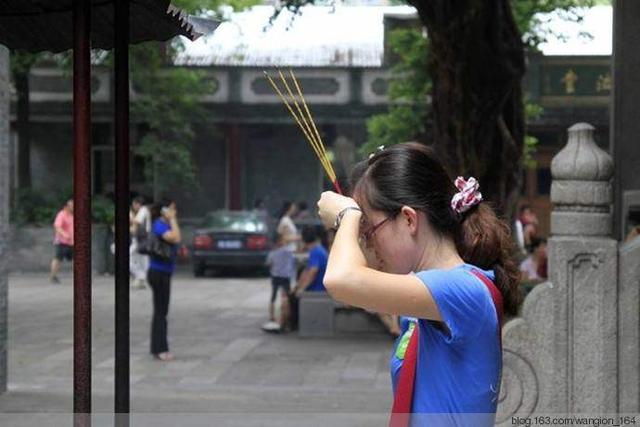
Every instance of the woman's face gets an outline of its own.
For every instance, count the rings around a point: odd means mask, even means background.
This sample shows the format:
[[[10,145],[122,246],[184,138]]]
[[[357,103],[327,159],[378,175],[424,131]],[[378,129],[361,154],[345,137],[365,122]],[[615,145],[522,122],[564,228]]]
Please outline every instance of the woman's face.
[[[384,272],[399,274],[409,274],[415,266],[416,244],[409,227],[406,217],[402,212],[394,217],[389,217],[385,212],[364,209],[363,221],[360,230],[360,240],[368,262],[370,266]]]

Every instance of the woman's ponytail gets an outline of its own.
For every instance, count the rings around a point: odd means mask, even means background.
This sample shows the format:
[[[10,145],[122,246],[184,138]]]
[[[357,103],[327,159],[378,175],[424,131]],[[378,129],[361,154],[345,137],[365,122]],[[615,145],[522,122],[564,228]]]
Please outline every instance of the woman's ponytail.
[[[502,292],[505,315],[516,315],[521,299],[519,288],[520,273],[513,256],[515,252],[513,243],[508,225],[504,221],[497,217],[494,211],[485,201],[463,214],[460,230],[456,240],[457,249],[464,261],[483,269],[494,270],[496,287]]]

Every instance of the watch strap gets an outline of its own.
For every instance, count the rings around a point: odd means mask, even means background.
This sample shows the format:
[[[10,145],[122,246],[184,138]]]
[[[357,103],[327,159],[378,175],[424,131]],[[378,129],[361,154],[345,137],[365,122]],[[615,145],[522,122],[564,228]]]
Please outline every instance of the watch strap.
[[[361,212],[362,212],[360,208],[355,206],[350,206],[341,210],[337,215],[334,224],[334,229],[338,229],[342,220],[347,211],[354,210]]]

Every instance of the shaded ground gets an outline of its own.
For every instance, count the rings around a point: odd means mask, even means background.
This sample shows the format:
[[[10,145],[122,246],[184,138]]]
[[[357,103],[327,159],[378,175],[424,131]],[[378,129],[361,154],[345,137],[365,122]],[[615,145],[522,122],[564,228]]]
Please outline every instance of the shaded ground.
[[[186,274],[175,278],[172,290],[169,329],[171,348],[178,360],[170,363],[157,362],[148,354],[151,301],[149,290],[131,290],[131,386],[133,425],[175,425],[178,421],[182,425],[266,425],[384,425],[391,401],[390,383],[387,365],[392,343],[386,336],[378,335],[331,339],[300,339],[294,334],[279,335],[265,334],[259,328],[266,316],[266,303],[270,292],[268,278],[216,278],[194,279]],[[72,289],[70,276],[62,276],[62,285],[50,285],[44,275],[15,275],[10,278],[9,303],[9,392],[0,397],[0,425],[68,425],[68,414],[72,409]],[[98,414],[113,411],[113,306],[114,302],[113,277],[95,277],[93,287],[93,409]],[[93,425],[113,425],[112,415],[96,417]]]

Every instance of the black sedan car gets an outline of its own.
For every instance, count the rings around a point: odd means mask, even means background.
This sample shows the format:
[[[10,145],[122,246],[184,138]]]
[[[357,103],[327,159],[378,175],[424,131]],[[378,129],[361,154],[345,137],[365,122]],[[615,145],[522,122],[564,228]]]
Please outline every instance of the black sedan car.
[[[208,268],[260,268],[264,267],[270,244],[268,226],[265,220],[255,213],[250,211],[216,211],[206,215],[202,225],[195,232],[192,244],[192,252],[193,272],[196,277],[204,276]]]

